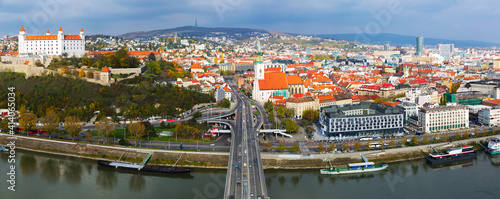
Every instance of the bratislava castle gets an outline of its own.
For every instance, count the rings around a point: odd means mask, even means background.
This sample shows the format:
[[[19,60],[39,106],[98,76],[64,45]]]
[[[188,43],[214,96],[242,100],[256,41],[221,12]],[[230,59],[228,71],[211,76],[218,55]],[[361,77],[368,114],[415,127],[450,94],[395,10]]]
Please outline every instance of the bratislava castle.
[[[64,35],[61,27],[56,35],[51,35],[49,31],[44,35],[26,35],[24,27],[21,27],[18,38],[18,43],[19,45],[18,50],[20,56],[41,55],[62,55],[63,53],[67,53],[69,57],[73,56],[80,57],[85,54],[85,36],[82,28],[79,35]]]

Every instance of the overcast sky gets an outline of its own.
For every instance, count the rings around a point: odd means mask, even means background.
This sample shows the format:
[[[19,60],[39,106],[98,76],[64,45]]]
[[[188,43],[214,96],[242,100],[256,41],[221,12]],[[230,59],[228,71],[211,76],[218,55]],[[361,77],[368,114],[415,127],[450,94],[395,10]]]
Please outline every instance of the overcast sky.
[[[500,14],[497,10],[500,5],[500,1],[487,0],[378,0],[191,0],[80,0],[0,0],[0,35],[16,35],[23,24],[28,35],[44,33],[49,30],[54,34],[61,26],[65,33],[78,33],[81,27],[88,34],[107,34],[116,35],[136,31],[145,31],[191,25],[198,19],[198,26],[207,27],[243,27],[263,29],[280,32],[311,34],[355,33],[359,32],[376,33],[393,33],[405,35],[452,39],[486,41],[500,43],[500,30],[497,26],[500,19]]]

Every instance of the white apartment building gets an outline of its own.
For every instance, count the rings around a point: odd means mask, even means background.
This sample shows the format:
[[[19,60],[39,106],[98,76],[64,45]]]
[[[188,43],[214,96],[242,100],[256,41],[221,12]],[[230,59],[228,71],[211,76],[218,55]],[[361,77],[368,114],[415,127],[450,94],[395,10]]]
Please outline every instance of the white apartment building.
[[[351,137],[362,136],[385,135],[404,131],[403,130],[403,113],[399,111],[399,109],[379,104],[375,104],[368,102],[361,102],[358,104],[354,104],[342,106],[337,106],[337,105],[321,108],[319,117],[321,126],[320,131],[326,135],[341,138],[346,136]]]
[[[469,128],[469,111],[467,107],[462,105],[457,105],[453,103],[450,103],[446,106],[438,106],[430,105],[426,107],[420,107],[418,118],[420,130],[426,133],[429,133],[439,131],[450,130],[464,128]]]
[[[492,109],[483,109],[478,111],[478,122],[484,125],[491,126],[495,126],[500,125],[500,107],[496,107]]]
[[[407,125],[408,123],[409,117],[416,116],[418,115],[418,111],[417,104],[408,102],[402,102],[402,103],[397,105],[396,107],[403,113],[404,113],[404,124]]]
[[[44,35],[26,35],[24,27],[21,27],[18,37],[19,54],[22,58],[23,56],[38,55],[62,55],[63,53],[67,53],[69,57],[73,56],[80,57],[85,54],[85,34],[82,28],[79,35],[64,35],[61,27],[56,35],[51,35],[49,31]]]

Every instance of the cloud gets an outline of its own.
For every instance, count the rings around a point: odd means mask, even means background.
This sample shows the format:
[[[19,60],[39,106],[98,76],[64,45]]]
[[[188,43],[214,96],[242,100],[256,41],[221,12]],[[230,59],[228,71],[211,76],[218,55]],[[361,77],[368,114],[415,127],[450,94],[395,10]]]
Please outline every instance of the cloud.
[[[61,27],[69,31],[76,32],[82,27],[90,34],[96,34],[100,33],[117,35],[133,31],[143,31],[175,27],[187,25],[193,25],[196,17],[200,26],[215,27],[246,27],[267,29],[281,32],[317,34],[324,33],[351,33],[356,28],[362,29],[370,23],[377,22],[377,18],[373,14],[389,9],[389,3],[399,3],[402,11],[392,15],[389,24],[381,26],[381,32],[467,40],[477,39],[495,42],[500,42],[496,35],[500,34],[500,30],[492,28],[500,18],[500,14],[494,9],[500,6],[500,1],[474,0],[421,0],[417,1],[403,0],[307,0],[188,0],[183,1],[163,0],[87,0],[83,1],[61,0],[1,0],[0,5],[0,34],[11,34],[18,31],[21,25],[32,26],[31,34],[40,33],[48,29],[54,31]],[[48,2],[60,2],[53,7],[48,7],[57,11],[48,13],[44,7]]]

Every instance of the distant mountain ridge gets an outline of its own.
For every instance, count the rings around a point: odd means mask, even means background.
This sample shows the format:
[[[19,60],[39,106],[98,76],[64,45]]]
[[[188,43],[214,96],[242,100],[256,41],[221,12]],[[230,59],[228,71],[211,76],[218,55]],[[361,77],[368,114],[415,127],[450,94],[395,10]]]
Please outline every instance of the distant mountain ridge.
[[[304,35],[306,34],[286,33],[282,33],[260,29],[244,28],[220,27],[205,27],[183,26],[169,29],[161,29],[149,31],[139,31],[127,33],[117,36],[125,39],[148,38],[155,36],[167,35],[176,33],[180,36],[194,36],[198,37],[211,36],[223,34],[234,36],[239,33],[244,37],[248,37],[252,33],[256,32],[263,33],[268,33],[272,35]],[[353,34],[317,34],[316,37],[340,40],[353,41],[357,41],[362,43],[375,44],[384,44],[389,42],[391,46],[402,45],[402,46],[411,45],[416,46],[416,36],[401,35],[389,33],[371,34],[360,35],[352,33]],[[444,39],[428,38],[424,37],[424,45],[453,44],[457,47],[465,48],[466,47],[498,47],[500,44],[490,42],[466,40],[454,40]]]
[[[273,34],[283,34],[279,33],[260,29],[242,28],[237,28],[215,27],[204,27],[186,26],[174,28],[167,29],[163,29],[148,31],[141,31],[126,33],[118,36],[126,39],[143,38],[148,38],[150,37],[176,33],[180,35],[187,36],[195,36],[200,37],[224,33],[232,35],[240,34],[244,34],[256,32]]]
[[[352,33],[353,34],[327,34],[315,35],[318,37],[325,38],[342,40],[351,41],[357,41],[362,43],[375,44],[385,44],[389,42],[391,46],[402,45],[411,45],[416,46],[416,36],[411,36],[395,34],[387,33],[374,34],[370,34],[360,35]],[[424,37],[424,45],[450,44],[454,44],[456,48],[457,47],[463,47],[461,48],[470,47],[496,47],[500,46],[500,44],[489,42],[480,41],[464,40],[454,40],[444,39],[428,38]]]

